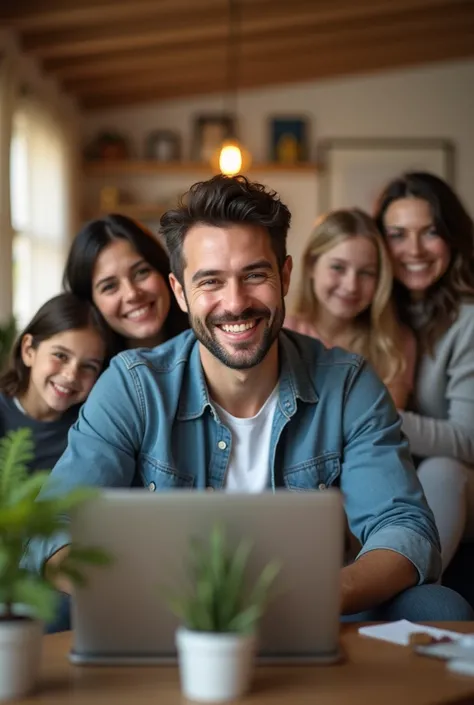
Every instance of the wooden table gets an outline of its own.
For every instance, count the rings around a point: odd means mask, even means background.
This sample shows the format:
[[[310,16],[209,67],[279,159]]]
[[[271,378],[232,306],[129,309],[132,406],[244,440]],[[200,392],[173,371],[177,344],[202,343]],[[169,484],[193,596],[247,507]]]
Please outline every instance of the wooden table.
[[[416,655],[408,648],[357,635],[358,625],[343,625],[341,631],[341,641],[346,657],[343,664],[328,666],[257,667],[252,691],[243,701],[249,705],[346,705],[433,705],[437,703],[474,703],[474,677],[461,676],[450,673],[443,662]],[[22,705],[31,704],[60,705],[183,705],[184,699],[180,693],[177,667],[164,666],[130,667],[87,667],[70,665],[67,658],[71,637],[69,632],[44,637],[43,663],[38,693],[18,701]],[[474,632],[474,622],[460,623],[441,623],[436,626],[464,632]]]

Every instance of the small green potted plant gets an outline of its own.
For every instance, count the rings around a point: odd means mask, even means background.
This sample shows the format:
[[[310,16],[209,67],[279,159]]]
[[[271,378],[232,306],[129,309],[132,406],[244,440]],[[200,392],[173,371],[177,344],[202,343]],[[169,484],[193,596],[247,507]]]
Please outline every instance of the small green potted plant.
[[[224,528],[217,523],[211,531],[208,544],[194,539],[190,546],[189,575],[190,579],[189,589],[179,594],[168,590],[167,602],[170,609],[180,619],[181,624],[176,633],[176,643],[180,672],[181,686],[184,696],[192,700],[207,702],[225,702],[239,697],[249,689],[252,675],[258,635],[258,625],[267,605],[270,590],[280,570],[280,564],[275,561],[268,563],[263,569],[252,588],[248,585],[248,560],[252,550],[252,543],[244,538],[233,550],[229,545]]]
[[[72,491],[64,496],[37,500],[37,496],[49,474],[45,472],[28,475],[28,464],[33,457],[34,445],[31,430],[26,427],[10,432],[0,440],[0,701],[22,696],[31,691],[35,684],[39,667],[43,629],[43,622],[51,620],[54,616],[58,593],[44,576],[32,573],[23,568],[21,563],[25,547],[28,541],[36,537],[46,538],[65,527],[67,522],[67,513],[93,495],[95,491],[83,488]],[[58,574],[66,574],[73,584],[84,583],[85,579],[80,567],[87,564],[102,565],[110,563],[110,559],[101,549],[72,546],[70,554],[58,570]]]

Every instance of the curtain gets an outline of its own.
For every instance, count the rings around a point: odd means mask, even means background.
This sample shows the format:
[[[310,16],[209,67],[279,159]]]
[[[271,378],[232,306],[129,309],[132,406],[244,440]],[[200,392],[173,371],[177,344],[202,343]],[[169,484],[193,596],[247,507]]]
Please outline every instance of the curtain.
[[[13,245],[13,310],[19,326],[23,327],[46,300],[60,292],[63,268],[72,234],[73,188],[72,176],[73,166],[69,125],[60,112],[51,108],[46,101],[31,95],[18,99],[13,115],[12,126],[10,184],[11,194],[11,219],[14,232]]]
[[[74,101],[60,90],[53,80],[45,78],[37,62],[23,54],[13,31],[0,29],[0,325],[9,320],[14,312],[19,328],[27,323],[41,304],[61,290],[62,273],[68,248],[78,225],[78,165],[79,161],[78,114]]]
[[[12,312],[12,233],[10,199],[10,149],[13,113],[15,102],[15,73],[12,59],[0,48],[0,324],[4,324],[10,320]]]

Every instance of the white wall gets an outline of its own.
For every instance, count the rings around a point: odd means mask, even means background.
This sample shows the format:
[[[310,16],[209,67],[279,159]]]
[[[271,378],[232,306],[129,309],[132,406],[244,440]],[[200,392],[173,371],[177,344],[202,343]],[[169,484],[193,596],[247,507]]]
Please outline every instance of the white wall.
[[[451,139],[456,145],[456,183],[458,192],[474,214],[474,60],[441,64],[415,69],[313,83],[309,83],[243,92],[239,97],[240,135],[256,162],[268,159],[268,117],[279,114],[305,114],[311,119],[313,153],[318,139],[333,137],[427,137]],[[222,110],[224,101],[218,95],[189,100],[120,108],[86,114],[83,119],[83,133],[85,141],[91,139],[99,129],[113,128],[129,134],[138,155],[142,157],[146,134],[156,128],[173,128],[182,134],[184,158],[190,158],[193,115]],[[298,260],[318,208],[316,176],[293,176],[254,174],[280,192],[293,212],[293,225],[289,241],[290,252]],[[173,189],[184,190],[194,179],[190,174],[190,180],[162,178],[158,181],[142,180],[140,189],[163,190],[170,196]]]

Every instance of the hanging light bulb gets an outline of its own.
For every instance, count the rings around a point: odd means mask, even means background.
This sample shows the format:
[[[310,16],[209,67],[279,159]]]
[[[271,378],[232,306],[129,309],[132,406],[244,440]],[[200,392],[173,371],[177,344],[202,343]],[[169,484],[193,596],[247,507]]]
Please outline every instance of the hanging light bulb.
[[[241,145],[237,139],[233,138],[224,141],[214,155],[211,161],[212,166],[215,172],[219,172],[227,176],[234,176],[238,174],[244,174],[249,168],[251,164],[251,157],[248,151]]]
[[[231,176],[237,175],[241,172],[243,164],[243,156],[240,147],[236,141],[227,141],[222,145],[219,156],[219,169],[224,175]]]
[[[229,32],[227,58],[227,88],[228,112],[235,120],[237,115],[237,104],[238,82],[240,51],[239,43],[240,17],[239,6],[240,0],[228,0],[229,6]],[[245,171],[249,168],[251,160],[250,155],[241,145],[237,139],[234,128],[220,147],[213,158],[213,167],[224,175],[234,176]]]

